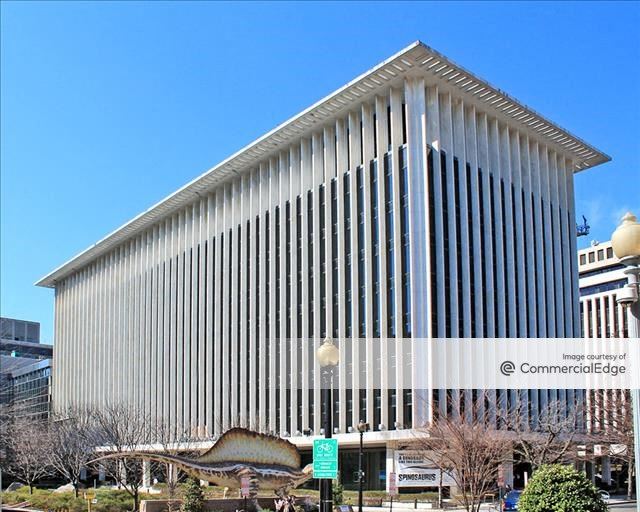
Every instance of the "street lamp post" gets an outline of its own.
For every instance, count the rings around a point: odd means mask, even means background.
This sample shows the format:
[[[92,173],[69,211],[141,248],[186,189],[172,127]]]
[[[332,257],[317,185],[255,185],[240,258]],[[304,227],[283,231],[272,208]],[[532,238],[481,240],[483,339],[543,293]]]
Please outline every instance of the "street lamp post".
[[[363,512],[363,486],[364,482],[363,459],[363,441],[364,433],[369,430],[369,424],[364,422],[361,419],[357,426],[357,429],[360,435],[359,451],[358,466],[358,512]]]
[[[611,239],[612,247],[615,254],[626,267],[625,272],[628,279],[627,285],[618,294],[618,302],[628,306],[628,326],[629,338],[637,342],[637,338],[640,338],[640,302],[639,297],[640,293],[640,224],[632,213],[628,212],[623,217],[621,223],[613,233]],[[633,420],[634,438],[636,493],[636,505],[638,512],[640,512],[640,389],[632,389]]]
[[[332,384],[334,368],[339,364],[339,350],[333,343],[328,336],[317,350],[316,354],[321,370],[321,395],[322,421],[325,438],[332,438]],[[320,512],[332,512],[333,507],[332,484],[332,479],[320,479]]]

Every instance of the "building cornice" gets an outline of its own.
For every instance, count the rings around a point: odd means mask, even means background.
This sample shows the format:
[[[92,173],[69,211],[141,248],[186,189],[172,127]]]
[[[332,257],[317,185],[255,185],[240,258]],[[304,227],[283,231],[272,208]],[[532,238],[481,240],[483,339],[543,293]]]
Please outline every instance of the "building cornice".
[[[260,162],[276,154],[297,140],[309,135],[336,118],[352,110],[355,104],[371,100],[392,86],[399,86],[407,79],[414,77],[424,78],[427,85],[436,85],[441,92],[451,91],[467,105],[472,105],[482,112],[519,129],[533,140],[537,140],[572,161],[576,172],[609,161],[610,157],[565,130],[422,43],[417,41],[267,133],[151,207],[39,280],[36,286],[53,287],[59,281],[125,241],[149,228],[162,219],[207,194],[221,183],[254,167]]]

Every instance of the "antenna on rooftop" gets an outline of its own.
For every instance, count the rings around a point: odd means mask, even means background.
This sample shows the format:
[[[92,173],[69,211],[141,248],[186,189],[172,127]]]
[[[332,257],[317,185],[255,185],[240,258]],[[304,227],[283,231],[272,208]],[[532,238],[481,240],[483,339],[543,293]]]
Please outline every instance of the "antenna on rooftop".
[[[578,238],[579,237],[588,235],[590,231],[590,227],[585,216],[583,215],[582,214],[583,224],[576,224],[576,229]]]

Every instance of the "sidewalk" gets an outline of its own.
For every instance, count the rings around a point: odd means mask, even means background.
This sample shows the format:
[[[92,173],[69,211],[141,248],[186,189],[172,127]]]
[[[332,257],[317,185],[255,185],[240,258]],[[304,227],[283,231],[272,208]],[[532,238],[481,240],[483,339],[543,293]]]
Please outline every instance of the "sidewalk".
[[[459,507],[455,508],[452,504],[450,508],[439,509],[434,504],[433,509],[425,503],[419,504],[418,509],[414,508],[413,504],[405,503],[399,503],[393,502],[393,512],[414,512],[422,510],[427,510],[435,512],[466,512],[464,508]],[[626,497],[617,496],[611,498],[606,505],[613,507],[627,505],[631,505],[636,503],[636,500],[627,500]],[[389,512],[390,508],[386,502],[385,505],[381,507],[375,507],[363,506],[363,512]],[[488,512],[499,511],[498,503],[494,504],[483,504],[480,510]],[[357,512],[357,507],[354,507],[354,512]]]
[[[615,504],[629,504],[636,503],[636,499],[628,500],[626,496],[627,495],[614,495],[616,496],[611,496],[610,501],[609,499],[608,504],[612,505]]]
[[[442,509],[437,508],[437,506],[430,507],[425,504],[421,504],[417,509],[412,506],[407,506],[407,503],[393,503],[393,512],[416,512],[416,510],[427,510],[435,512],[466,512],[464,508],[452,506]],[[363,506],[363,512],[387,512],[391,509],[389,506],[375,507],[371,507]],[[494,504],[484,504],[480,507],[482,511],[499,511],[498,503]],[[357,507],[354,507],[354,512],[356,512]]]

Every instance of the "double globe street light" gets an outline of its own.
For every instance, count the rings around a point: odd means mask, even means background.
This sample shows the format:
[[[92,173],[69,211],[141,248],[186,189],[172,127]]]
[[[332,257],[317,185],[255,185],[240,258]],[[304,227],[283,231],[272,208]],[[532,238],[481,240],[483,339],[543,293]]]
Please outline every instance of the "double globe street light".
[[[327,337],[321,346],[316,350],[316,355],[321,371],[321,396],[322,418],[322,426],[325,438],[332,438],[332,426],[333,404],[332,399],[333,377],[333,373],[339,362],[339,349],[336,347],[331,338]],[[333,512],[332,479],[320,479],[320,512]]]
[[[640,331],[640,225],[637,219],[632,213],[628,212],[623,217],[621,223],[611,236],[611,243],[615,256],[626,266],[625,273],[627,277],[627,285],[617,291],[617,302],[628,307],[628,335],[632,343],[639,343]],[[640,389],[632,389],[633,419],[634,437],[636,490],[637,510],[640,512]]]

